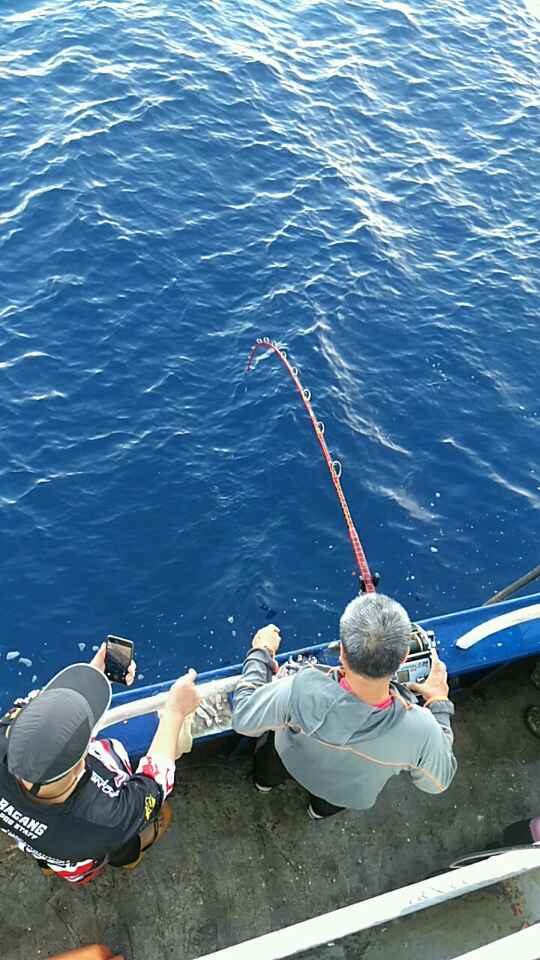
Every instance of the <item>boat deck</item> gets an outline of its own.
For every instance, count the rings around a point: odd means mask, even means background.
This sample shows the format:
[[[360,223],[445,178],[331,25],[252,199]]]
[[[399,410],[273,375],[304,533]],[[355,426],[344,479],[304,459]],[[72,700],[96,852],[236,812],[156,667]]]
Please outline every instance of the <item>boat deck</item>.
[[[5,895],[0,925],[1,960],[30,960],[94,942],[105,943],[129,960],[187,960],[413,882],[445,869],[453,858],[500,840],[500,829],[509,822],[540,813],[540,743],[526,731],[521,714],[528,703],[540,703],[540,694],[528,682],[532,661],[515,664],[485,687],[457,703],[455,729],[459,771],[450,790],[439,798],[422,794],[400,776],[389,783],[376,806],[366,813],[347,812],[321,824],[307,819],[305,793],[292,782],[263,797],[252,787],[249,755],[230,757],[231,739],[200,747],[180,762],[175,793],[171,800],[175,817],[171,829],[134,872],[109,869],[104,877],[78,890],[55,878],[42,878],[34,862],[11,849],[7,836],[0,834],[0,882]],[[423,960],[448,960],[540,919],[540,869],[517,880],[498,885],[318,949],[301,955],[308,960],[390,960],[422,956]],[[329,937],[338,937],[338,930],[329,930]]]

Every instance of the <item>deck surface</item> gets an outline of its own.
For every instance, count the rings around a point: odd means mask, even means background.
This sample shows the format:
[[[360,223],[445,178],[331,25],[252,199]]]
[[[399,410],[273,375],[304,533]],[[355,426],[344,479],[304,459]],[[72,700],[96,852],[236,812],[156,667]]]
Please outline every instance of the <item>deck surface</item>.
[[[109,869],[105,876],[86,887],[75,889],[55,878],[43,878],[34,862],[11,849],[5,834],[0,834],[0,882],[4,894],[0,928],[1,960],[34,960],[94,942],[105,943],[129,960],[191,960],[212,951],[422,879],[446,867],[452,858],[499,840],[501,828],[508,823],[540,812],[540,742],[528,734],[521,717],[527,703],[540,703],[540,693],[527,682],[532,663],[515,664],[484,689],[457,703],[455,729],[459,771],[448,793],[436,798],[419,792],[402,776],[390,782],[375,807],[366,813],[348,812],[321,824],[306,818],[306,794],[292,782],[263,797],[252,788],[250,756],[227,757],[232,742],[201,748],[179,763],[176,790],[172,798],[174,825],[134,873]],[[421,956],[423,960],[447,960],[540,919],[540,869],[524,879],[499,885],[340,942],[336,929],[334,944],[301,955],[308,960],[390,960]]]

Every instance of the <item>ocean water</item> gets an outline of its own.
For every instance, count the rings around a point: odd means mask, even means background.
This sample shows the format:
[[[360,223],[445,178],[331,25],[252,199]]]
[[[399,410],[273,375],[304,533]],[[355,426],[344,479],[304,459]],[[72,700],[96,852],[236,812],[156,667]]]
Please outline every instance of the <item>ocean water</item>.
[[[540,416],[539,385],[540,5],[531,0],[410,0],[249,0],[4,0],[0,25],[0,401],[2,408],[0,490],[2,617],[0,656],[2,701],[41,683],[66,663],[85,658],[109,631],[133,638],[143,683],[241,660],[252,630],[270,620],[280,624],[287,648],[334,638],[340,611],[357,589],[352,553],[334,494],[308,420],[279,362],[263,355],[248,378],[245,359],[256,336],[269,335],[286,347],[311,392],[333,454],[344,463],[343,485],[371,566],[383,574],[380,589],[399,598],[416,618],[482,603],[491,593],[538,562]]]

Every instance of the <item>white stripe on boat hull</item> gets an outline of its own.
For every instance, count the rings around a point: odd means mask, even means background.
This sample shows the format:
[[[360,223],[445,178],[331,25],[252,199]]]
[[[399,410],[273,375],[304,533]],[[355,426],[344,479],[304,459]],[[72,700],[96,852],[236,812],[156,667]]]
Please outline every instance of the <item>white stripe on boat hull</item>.
[[[520,608],[493,618],[481,624],[462,635],[456,642],[456,646],[462,649],[468,649],[479,641],[505,629],[521,623],[540,618],[540,604],[536,604],[529,606]]]

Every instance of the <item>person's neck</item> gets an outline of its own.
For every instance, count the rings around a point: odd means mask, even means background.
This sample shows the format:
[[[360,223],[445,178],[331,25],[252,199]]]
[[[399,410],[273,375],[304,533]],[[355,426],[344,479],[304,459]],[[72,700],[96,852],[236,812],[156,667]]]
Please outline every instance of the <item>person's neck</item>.
[[[353,673],[349,670],[344,670],[345,677],[350,688],[354,695],[364,702],[372,706],[375,706],[387,700],[390,694],[389,684],[390,680],[388,677],[379,679],[374,679],[358,675]]]
[[[74,791],[79,781],[83,771],[82,770],[75,773],[70,773],[62,781],[58,781],[52,784],[43,786],[37,796],[32,796],[32,800],[45,804],[55,804],[64,803]],[[23,780],[20,782],[24,788],[29,792],[33,785]]]

